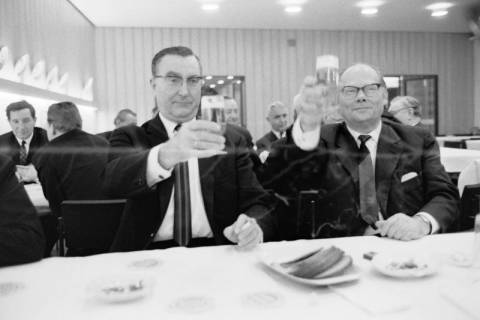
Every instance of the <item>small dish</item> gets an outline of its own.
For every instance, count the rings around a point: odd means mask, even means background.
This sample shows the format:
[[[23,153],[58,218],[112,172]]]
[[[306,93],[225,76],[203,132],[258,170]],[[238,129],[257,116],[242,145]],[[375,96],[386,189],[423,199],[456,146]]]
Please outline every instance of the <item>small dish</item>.
[[[372,266],[379,272],[390,277],[401,278],[419,278],[429,276],[435,274],[438,270],[438,263],[433,259],[426,256],[410,255],[407,254],[403,255],[398,255],[379,253],[372,258]]]
[[[145,297],[151,294],[153,283],[152,279],[145,277],[133,275],[122,275],[118,276],[114,276],[93,281],[88,288],[90,295],[95,298],[104,302],[113,303],[119,303],[137,300]]]

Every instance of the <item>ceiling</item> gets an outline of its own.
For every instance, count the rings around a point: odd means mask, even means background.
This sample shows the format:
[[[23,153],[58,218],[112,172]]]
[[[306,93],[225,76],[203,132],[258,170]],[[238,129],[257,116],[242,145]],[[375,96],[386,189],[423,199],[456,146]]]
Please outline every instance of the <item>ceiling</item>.
[[[68,0],[96,26],[101,27],[138,27],[227,28],[284,29],[354,30],[410,31],[447,32],[469,32],[467,21],[468,12],[472,12],[471,8],[479,4],[479,0],[453,0],[454,6],[450,8],[447,16],[439,18],[433,18],[425,7],[436,1],[432,0],[384,0],[377,15],[373,17],[365,17],[360,14],[360,8],[355,5],[357,1],[351,0]],[[279,3],[284,1],[305,2],[302,12],[295,14],[288,14],[283,11],[283,6]],[[219,2],[220,8],[215,12],[206,12],[200,9],[202,1],[208,1]]]

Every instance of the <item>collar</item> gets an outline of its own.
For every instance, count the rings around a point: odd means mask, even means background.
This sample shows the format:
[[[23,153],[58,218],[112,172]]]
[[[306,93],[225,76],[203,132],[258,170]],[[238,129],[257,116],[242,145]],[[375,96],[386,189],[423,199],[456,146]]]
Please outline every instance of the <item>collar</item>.
[[[282,137],[282,133],[281,133],[278,131],[272,129],[271,132],[278,138],[276,139],[281,139]]]
[[[20,146],[22,145],[22,141],[26,141],[26,145],[29,146],[33,137],[33,131],[32,133],[28,138],[23,140],[21,139],[19,139],[14,135],[16,139]]]
[[[176,127],[178,123],[172,121],[166,118],[159,112],[158,115],[164,126],[166,130],[169,137],[170,138],[173,136],[175,128]],[[192,119],[188,121],[184,122],[183,123],[183,124],[188,123],[195,121],[195,118]]]
[[[372,137],[369,139],[376,143],[378,143],[381,130],[382,126],[382,122],[380,120],[379,123],[376,128],[368,133],[366,133]],[[358,146],[359,145],[360,145],[358,138],[361,135],[363,135],[363,133],[358,132],[354,130],[347,125],[346,124],[347,129],[354,139]]]

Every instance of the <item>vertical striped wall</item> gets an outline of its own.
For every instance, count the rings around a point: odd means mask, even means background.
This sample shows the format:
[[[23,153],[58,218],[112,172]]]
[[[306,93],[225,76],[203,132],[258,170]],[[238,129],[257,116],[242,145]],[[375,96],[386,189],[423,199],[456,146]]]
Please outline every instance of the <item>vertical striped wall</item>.
[[[110,121],[118,109],[126,107],[136,108],[141,121],[148,119],[153,104],[148,82],[150,62],[155,52],[164,47],[174,45],[187,45],[198,53],[203,63],[204,74],[227,75],[244,75],[246,79],[247,126],[256,139],[269,128],[265,121],[264,108],[272,100],[281,100],[289,105],[305,75],[314,73],[316,55],[333,54],[339,55],[341,68],[358,61],[376,64],[387,74],[437,74],[439,78],[439,133],[464,132],[474,124],[474,70],[473,43],[463,34],[396,32],[277,30],[145,28],[95,28],[95,34],[98,95],[99,104]],[[296,39],[296,46],[290,48],[287,44],[287,39]]]
[[[476,39],[474,45],[474,64],[475,62],[474,71],[474,78],[475,76],[474,83],[474,97],[475,119],[475,125],[479,127],[480,127],[480,39]]]

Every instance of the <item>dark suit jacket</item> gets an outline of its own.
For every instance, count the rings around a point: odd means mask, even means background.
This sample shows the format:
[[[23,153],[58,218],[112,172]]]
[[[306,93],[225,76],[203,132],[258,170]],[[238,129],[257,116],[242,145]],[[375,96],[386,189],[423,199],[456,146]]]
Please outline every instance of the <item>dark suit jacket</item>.
[[[0,154],[0,267],[5,266],[36,261],[41,259],[43,255],[44,245],[44,237],[40,223],[36,212],[22,184],[19,183],[15,175],[15,168],[10,159]]]
[[[112,251],[119,251],[140,250],[146,248],[152,240],[163,220],[170,198],[173,186],[173,176],[158,183],[152,188],[148,187],[146,181],[146,170],[148,153],[150,148],[168,140],[168,136],[162,123],[158,116],[139,127],[125,127],[115,130],[110,140],[111,148],[111,159],[107,165],[104,187],[108,195],[113,197],[128,198],[123,218],[120,225],[119,231],[112,247]],[[227,126],[225,135],[228,154],[199,160],[200,179],[203,199],[208,220],[217,244],[225,244],[229,242],[223,235],[223,229],[232,224],[240,213],[244,213],[256,219],[263,231],[265,240],[271,239],[274,231],[273,221],[269,213],[270,209],[269,196],[261,187],[252,171],[252,164],[247,154],[243,137]]]
[[[256,142],[257,152],[258,154],[265,150],[270,150],[271,144],[279,139],[277,137],[271,130]]]
[[[312,189],[319,190],[320,196],[319,209],[317,213],[320,227],[318,231],[319,237],[363,235],[366,225],[359,215],[358,182],[357,145],[344,124],[323,125],[318,148],[312,151],[301,151],[294,143],[289,130],[287,137],[274,144],[266,165],[266,171],[262,179],[266,188],[272,188],[278,193],[285,196],[291,200],[290,219],[294,219],[296,206],[295,200],[299,191]],[[458,215],[458,191],[452,183],[440,162],[439,149],[434,137],[425,130],[399,124],[383,122],[377,149],[375,172],[377,198],[382,215],[386,219],[399,211],[411,216],[420,211],[428,212],[437,220],[442,231],[447,231]],[[411,179],[402,182],[402,177],[409,172],[417,175]]]
[[[85,200],[106,199],[102,192],[102,174],[108,159],[108,142],[101,138],[87,133],[81,130],[74,129],[56,138],[39,150],[33,161],[38,172],[38,176],[44,193],[54,214],[60,215],[60,205],[63,200]]]
[[[96,134],[96,135],[101,137],[107,140],[108,142],[113,131],[106,131],[101,133]]]
[[[0,136],[0,154],[10,156],[15,165],[20,164],[20,146],[12,131]],[[30,164],[37,150],[48,142],[47,134],[45,130],[41,128],[35,127],[33,132],[33,136],[29,147],[29,151],[27,157],[27,164]]]

